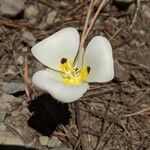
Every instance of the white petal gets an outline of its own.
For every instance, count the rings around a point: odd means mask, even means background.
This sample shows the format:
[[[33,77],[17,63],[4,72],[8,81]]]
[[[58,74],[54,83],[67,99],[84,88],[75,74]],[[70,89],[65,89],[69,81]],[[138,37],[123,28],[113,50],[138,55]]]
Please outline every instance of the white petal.
[[[89,67],[90,65],[90,72],[88,77],[88,81],[91,82],[98,82],[102,83],[103,82],[107,82],[113,79],[114,75],[114,67],[113,63],[112,48],[110,43],[105,37],[99,36],[97,36],[93,38],[88,45],[85,54],[85,62]]]
[[[47,75],[51,80],[57,80],[59,77],[61,80],[61,76],[56,72],[52,70],[48,69],[44,70],[37,71],[36,74],[35,72],[32,78],[32,81],[34,85],[45,91],[47,91],[47,89],[45,85],[45,80],[48,80],[46,79]]]
[[[45,65],[49,67],[54,69],[58,69],[60,62],[62,58],[68,58],[73,60],[77,52],[79,45],[79,35],[78,31],[74,28],[73,27],[69,27],[61,30],[52,35],[35,45],[31,50],[34,56]]]
[[[60,78],[59,74],[53,72],[53,71],[42,70],[35,73],[32,80],[35,85],[40,88],[50,93],[52,96],[53,97],[59,101],[63,102],[68,103],[78,100],[87,90],[89,87],[90,86],[86,83],[84,83],[80,85],[67,85],[60,81],[61,80],[61,76]]]

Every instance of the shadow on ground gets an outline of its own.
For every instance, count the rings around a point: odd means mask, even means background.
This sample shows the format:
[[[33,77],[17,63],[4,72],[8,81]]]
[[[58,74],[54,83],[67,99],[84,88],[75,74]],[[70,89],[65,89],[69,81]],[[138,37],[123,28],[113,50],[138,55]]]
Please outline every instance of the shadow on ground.
[[[28,125],[43,135],[50,136],[59,124],[67,125],[71,116],[71,114],[69,110],[68,104],[61,103],[55,100],[48,94],[43,94],[34,100],[30,101],[29,104],[28,108],[30,112],[34,113],[33,114],[28,121]]]
[[[27,148],[22,146],[12,145],[0,145],[0,150],[37,150],[33,148]]]

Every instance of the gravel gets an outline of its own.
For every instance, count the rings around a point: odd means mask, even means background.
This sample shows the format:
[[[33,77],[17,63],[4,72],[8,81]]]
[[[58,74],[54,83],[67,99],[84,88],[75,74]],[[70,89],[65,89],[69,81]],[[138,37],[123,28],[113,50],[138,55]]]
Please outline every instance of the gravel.
[[[0,131],[6,131],[6,125],[4,125],[1,121],[0,126]]]
[[[18,56],[18,58],[16,60],[16,64],[19,65],[23,65],[24,62],[23,57],[24,56]]]
[[[41,145],[46,146],[48,143],[49,137],[47,136],[40,136],[39,139]]]
[[[47,24],[52,24],[53,23],[55,18],[57,14],[57,12],[55,11],[50,11],[52,12],[48,13],[47,20],[46,19]]]
[[[56,137],[52,136],[49,140],[48,143],[48,147],[58,147],[62,145],[62,142]]]
[[[11,17],[15,17],[16,16],[24,10],[25,8],[24,0],[1,0],[0,3],[0,9],[1,15]]]
[[[4,120],[6,115],[6,111],[0,110],[0,122],[4,122]]]
[[[24,91],[25,90],[24,83],[20,82],[5,82],[1,80],[0,81],[0,85],[2,92],[10,94],[12,94],[16,93],[20,91]]]
[[[39,11],[36,6],[32,5],[31,5],[27,6],[27,8],[25,10],[25,16],[26,18],[31,19],[37,17],[37,16],[39,13]]]
[[[128,8],[135,0],[114,0],[114,2],[116,5],[120,10],[124,10]]]
[[[6,144],[12,145],[16,145],[23,146],[24,144],[21,138],[20,137],[15,135],[10,132],[8,132],[0,131],[0,144],[3,144],[8,145]]]
[[[7,103],[7,102],[11,103],[18,102],[16,103],[21,102],[22,102],[22,98],[16,97],[15,96],[4,93],[0,98],[0,102],[3,103]]]
[[[36,39],[32,33],[28,31],[22,30],[23,34],[22,35],[22,41],[23,41],[29,45],[31,47],[35,45],[36,43]]]
[[[143,5],[142,7],[143,15],[148,19],[150,19],[150,7],[146,5]]]

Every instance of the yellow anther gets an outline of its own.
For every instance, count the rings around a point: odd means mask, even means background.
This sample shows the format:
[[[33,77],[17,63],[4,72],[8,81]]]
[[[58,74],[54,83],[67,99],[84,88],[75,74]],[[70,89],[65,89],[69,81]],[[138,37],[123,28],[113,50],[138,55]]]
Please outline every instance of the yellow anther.
[[[66,61],[62,61],[60,65],[60,71],[64,72],[63,81],[65,84],[79,85],[80,84],[84,81],[86,81],[88,76],[89,70],[88,68],[90,68],[84,65],[79,71],[77,68],[74,68],[73,63],[73,61],[67,60]]]

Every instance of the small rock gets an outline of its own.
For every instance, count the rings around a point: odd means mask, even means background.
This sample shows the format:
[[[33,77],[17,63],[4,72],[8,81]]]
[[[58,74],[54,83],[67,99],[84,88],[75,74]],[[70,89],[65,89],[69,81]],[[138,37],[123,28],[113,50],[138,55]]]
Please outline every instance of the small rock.
[[[52,24],[53,23],[55,18],[57,14],[57,12],[55,11],[51,11],[49,14],[48,12],[47,21],[46,20],[47,24]]]
[[[31,19],[35,17],[39,14],[39,11],[36,6],[32,5],[28,6],[25,10],[25,17]]]
[[[1,42],[0,44],[0,59],[3,55],[4,57],[5,51],[5,50]]]
[[[62,145],[62,143],[58,138],[53,136],[53,137],[50,138],[48,142],[48,145],[46,146],[51,147],[58,147]]]
[[[6,111],[1,111],[0,109],[0,122],[4,122],[5,117],[6,115]]]
[[[3,102],[10,102],[14,103],[15,102],[22,102],[22,98],[16,97],[13,96],[5,93],[0,97],[0,103]]]
[[[9,103],[3,101],[2,103],[1,99],[0,97],[0,110],[3,111],[8,112],[12,109],[12,105]]]
[[[14,65],[10,65],[7,70],[5,74],[8,75],[14,75],[16,70],[16,67]]]
[[[24,61],[23,62],[23,58],[24,57],[20,56],[16,59],[16,63],[19,65],[23,65]]]
[[[67,147],[63,145],[63,146],[53,148],[50,150],[73,150],[71,148],[67,148]]]
[[[141,44],[138,40],[134,39],[129,43],[134,46],[139,47],[141,46]]]
[[[0,3],[0,11],[3,16],[15,17],[16,16],[24,10],[25,6],[24,1],[22,0],[1,0]]]
[[[31,32],[27,31],[23,31],[22,40],[30,46],[32,47],[33,46],[36,44],[36,40],[34,36]]]
[[[135,1],[133,0],[113,0],[116,2],[129,3],[131,3]]]
[[[24,144],[22,140],[19,136],[14,135],[10,132],[8,132],[0,131],[0,144],[11,145],[17,145],[24,146]]]
[[[0,131],[6,131],[6,126],[2,123],[0,123]]]
[[[49,138],[48,136],[40,136],[39,138],[40,144],[44,146],[48,144]]]
[[[21,109],[21,114],[24,114],[25,115],[29,113],[29,109],[27,107],[23,107],[22,111]]]
[[[149,19],[150,19],[150,7],[146,5],[143,5],[142,7],[143,15]]]
[[[0,81],[0,86],[3,92],[6,93],[13,94],[20,91],[24,91],[25,89],[24,84],[21,82],[5,82],[1,80]]]
[[[114,0],[114,2],[118,8],[119,9],[126,9],[136,0]]]
[[[41,22],[39,25],[39,29],[46,29],[47,27],[47,23],[45,22]]]
[[[28,51],[28,47],[23,47],[22,50],[22,52],[27,52]]]
[[[114,62],[115,70],[115,76],[118,80],[119,78],[119,81],[128,81],[130,76],[129,74],[123,66],[117,61]]]
[[[69,7],[70,6],[69,3],[65,2],[66,1],[61,1],[60,4],[61,7]]]
[[[11,112],[11,115],[14,117],[18,116],[20,113],[20,112],[21,111],[15,110]]]

